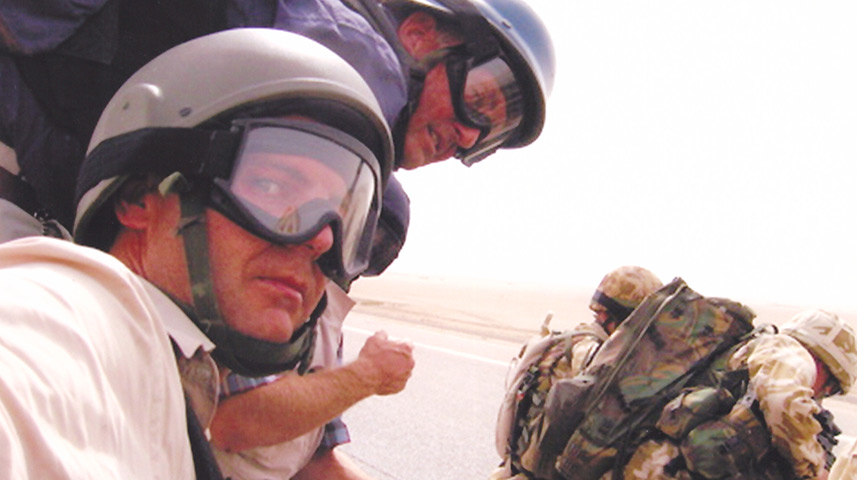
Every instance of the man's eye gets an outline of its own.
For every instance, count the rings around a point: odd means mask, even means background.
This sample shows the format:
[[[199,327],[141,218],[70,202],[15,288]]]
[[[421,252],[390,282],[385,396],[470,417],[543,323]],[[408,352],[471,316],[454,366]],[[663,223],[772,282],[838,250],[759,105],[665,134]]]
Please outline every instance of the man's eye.
[[[282,184],[273,180],[264,178],[257,178],[251,182],[252,189],[260,194],[269,195],[279,195],[285,190]]]

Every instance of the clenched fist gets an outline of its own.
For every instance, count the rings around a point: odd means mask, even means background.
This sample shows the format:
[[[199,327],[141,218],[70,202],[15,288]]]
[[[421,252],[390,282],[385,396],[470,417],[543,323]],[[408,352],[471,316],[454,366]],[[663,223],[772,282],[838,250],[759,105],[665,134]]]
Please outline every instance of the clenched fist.
[[[404,341],[391,340],[384,331],[379,331],[367,339],[353,365],[359,368],[364,380],[370,383],[375,395],[387,395],[400,392],[405,386],[410,377],[415,364],[412,353],[414,347],[410,342]]]

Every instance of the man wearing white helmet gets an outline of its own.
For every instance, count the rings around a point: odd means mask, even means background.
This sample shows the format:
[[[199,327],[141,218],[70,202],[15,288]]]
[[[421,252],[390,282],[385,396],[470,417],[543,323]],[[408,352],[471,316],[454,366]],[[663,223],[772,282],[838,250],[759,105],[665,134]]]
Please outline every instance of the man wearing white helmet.
[[[823,432],[821,400],[832,395],[849,393],[857,376],[857,350],[853,328],[836,315],[822,310],[810,310],[798,314],[776,333],[764,332],[752,338],[730,356],[727,368],[733,372],[747,371],[746,394],[722,417],[699,424],[678,440],[654,436],[638,448],[624,469],[624,479],[691,479],[690,472],[702,478],[776,478],[827,479],[831,459],[820,441]],[[828,431],[824,435],[831,435],[836,432]]]
[[[191,445],[214,415],[221,375],[229,370],[253,376],[293,369],[303,374],[311,365],[315,332],[328,280],[346,285],[367,267],[383,187],[391,168],[394,149],[378,103],[360,76],[335,54],[308,39],[272,30],[240,29],[204,37],[169,50],[131,77],[108,105],[97,126],[79,179],[75,240],[109,252],[112,256],[51,238],[33,237],[0,245],[0,319],[7,334],[0,346],[3,381],[0,385],[0,463],[4,478],[192,478],[217,477],[216,468],[199,460],[194,468]],[[353,364],[295,378],[301,382],[301,395],[316,417],[294,417],[309,432],[365,396],[402,388],[413,366],[409,346],[371,339]],[[194,444],[193,456],[205,457],[205,445]],[[194,414],[185,418],[185,394]],[[307,462],[315,447],[306,448]]]
[[[317,469],[324,468],[322,461],[313,462],[299,471],[307,442],[318,443],[319,430],[307,435],[297,435],[292,418],[281,413],[285,407],[279,395],[287,395],[295,389],[294,379],[280,374],[255,378],[242,376],[232,373],[222,383],[222,397],[229,396],[228,400],[221,403],[211,423],[211,439],[215,448],[214,453],[224,473],[235,479],[287,478],[297,472],[296,478],[315,478],[320,475],[335,478],[330,472]],[[405,241],[409,220],[409,198],[392,175],[384,192],[383,204],[372,244],[372,252],[365,276],[379,275],[392,263]],[[355,303],[343,290],[335,285],[328,285],[326,294],[328,302],[326,310],[319,319],[317,340],[312,365],[328,366],[341,364],[341,348],[335,351],[332,346],[341,345],[342,323]],[[326,425],[316,455],[317,459],[329,458],[333,448],[350,440],[348,429],[341,419],[337,418]],[[393,382],[389,393],[395,393],[400,387]]]

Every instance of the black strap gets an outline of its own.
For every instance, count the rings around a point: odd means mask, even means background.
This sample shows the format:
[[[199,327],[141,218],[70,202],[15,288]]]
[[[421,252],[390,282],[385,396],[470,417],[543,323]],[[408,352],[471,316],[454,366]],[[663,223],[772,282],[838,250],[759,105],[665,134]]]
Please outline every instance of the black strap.
[[[211,449],[211,446],[205,434],[204,430],[200,424],[192,407],[189,398],[185,392],[186,420],[188,436],[194,463],[195,475],[197,480],[224,480],[224,479]],[[177,359],[183,357],[180,349],[173,339],[170,338],[174,353]]]
[[[600,291],[596,291],[593,297],[594,301],[604,306],[610,314],[616,318],[620,323],[626,319],[634,310],[634,307],[627,307],[619,303],[619,302]]]
[[[22,179],[3,168],[0,168],[0,198],[4,199],[16,205],[31,215],[36,216],[42,209],[41,205],[33,188]]]
[[[144,174],[152,173],[166,175],[177,171],[190,178],[195,175],[204,173],[207,178],[221,177],[227,179],[242,137],[240,133],[224,131],[208,131],[199,129],[171,127],[151,127],[137,130],[113,137],[102,142],[88,155],[80,171],[77,182],[76,203],[90,189],[104,179],[121,175]]]
[[[194,463],[196,478],[198,480],[223,480],[223,476],[212,452],[210,444],[204,433],[190,404],[189,400],[186,395],[185,399],[186,407],[187,429]]]

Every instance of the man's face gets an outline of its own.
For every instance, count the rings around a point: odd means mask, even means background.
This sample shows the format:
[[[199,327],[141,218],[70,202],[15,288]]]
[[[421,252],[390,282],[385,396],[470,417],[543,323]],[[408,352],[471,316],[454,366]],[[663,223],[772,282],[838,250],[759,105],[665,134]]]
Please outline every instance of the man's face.
[[[315,261],[333,245],[333,235],[329,226],[324,227],[313,239],[298,245],[275,245],[251,234],[216,211],[210,209],[207,213],[210,259],[215,292],[221,312],[227,324],[244,334],[257,338],[275,342],[283,342],[290,339],[295,329],[307,320],[322,297],[327,280]]]
[[[606,333],[611,334],[615,331],[618,326],[618,324],[614,318],[612,318],[607,308],[600,304],[592,304],[589,308],[593,311],[594,321],[604,329]]]
[[[421,93],[406,129],[403,149],[403,157],[400,161],[400,166],[405,169],[411,169],[452,158],[459,148],[466,149],[474,146],[479,139],[481,131],[462,122],[456,113],[452,102],[464,100],[479,116],[495,125],[501,124],[505,121],[507,113],[505,99],[498,83],[485,72],[478,78],[479,74],[470,77],[466,88],[462,86],[461,91],[451,93],[449,73],[443,60],[427,72]],[[401,24],[398,30],[399,39],[406,51],[417,60],[421,60],[437,50],[463,44],[463,35],[439,31],[435,18],[424,12],[411,13]]]
[[[207,216],[211,263],[215,291],[222,314],[229,325],[244,334],[271,341],[281,342],[289,340],[294,330],[307,320],[322,296],[327,280],[316,261],[333,246],[333,236],[330,226],[325,226],[313,239],[298,245],[275,245],[248,232],[217,212],[210,209]],[[347,188],[342,178],[323,163],[303,156],[258,152],[244,157],[233,176],[230,189],[236,197],[278,220],[278,228],[288,231],[300,206],[316,200],[327,200],[338,205],[346,195]]]
[[[817,398],[823,398],[834,395],[839,388],[838,383],[826,365],[821,361],[813,356],[816,366],[816,377],[812,387],[814,396]]]
[[[328,281],[316,261],[333,246],[333,233],[329,225],[308,241],[298,244],[280,245],[271,243],[251,233],[214,210],[208,209],[205,214],[209,248],[209,259],[215,294],[222,315],[226,323],[237,331],[256,338],[274,342],[288,341],[296,329],[308,319],[320,300]],[[192,301],[183,236],[179,234],[180,216],[180,202],[176,193],[164,197],[156,192],[146,193],[140,205],[125,205],[116,212],[123,224],[140,243],[129,250],[140,252],[139,262],[132,256],[117,254],[135,271],[171,295],[186,303]],[[286,195],[293,199],[295,190],[302,190],[297,197],[304,201],[312,200],[311,196],[332,192],[331,188],[316,188],[321,181],[343,184],[340,178],[320,164],[316,167],[287,156],[268,156],[237,175],[235,181],[237,189],[262,209],[273,204],[270,197]],[[298,174],[309,188],[297,189],[295,182]],[[116,244],[122,245],[124,236]]]
[[[457,117],[453,107],[446,65],[441,63],[428,72],[418,103],[410,119],[406,130],[401,167],[405,169],[412,169],[451,158],[459,148],[470,148],[478,141],[481,130],[464,125]]]

